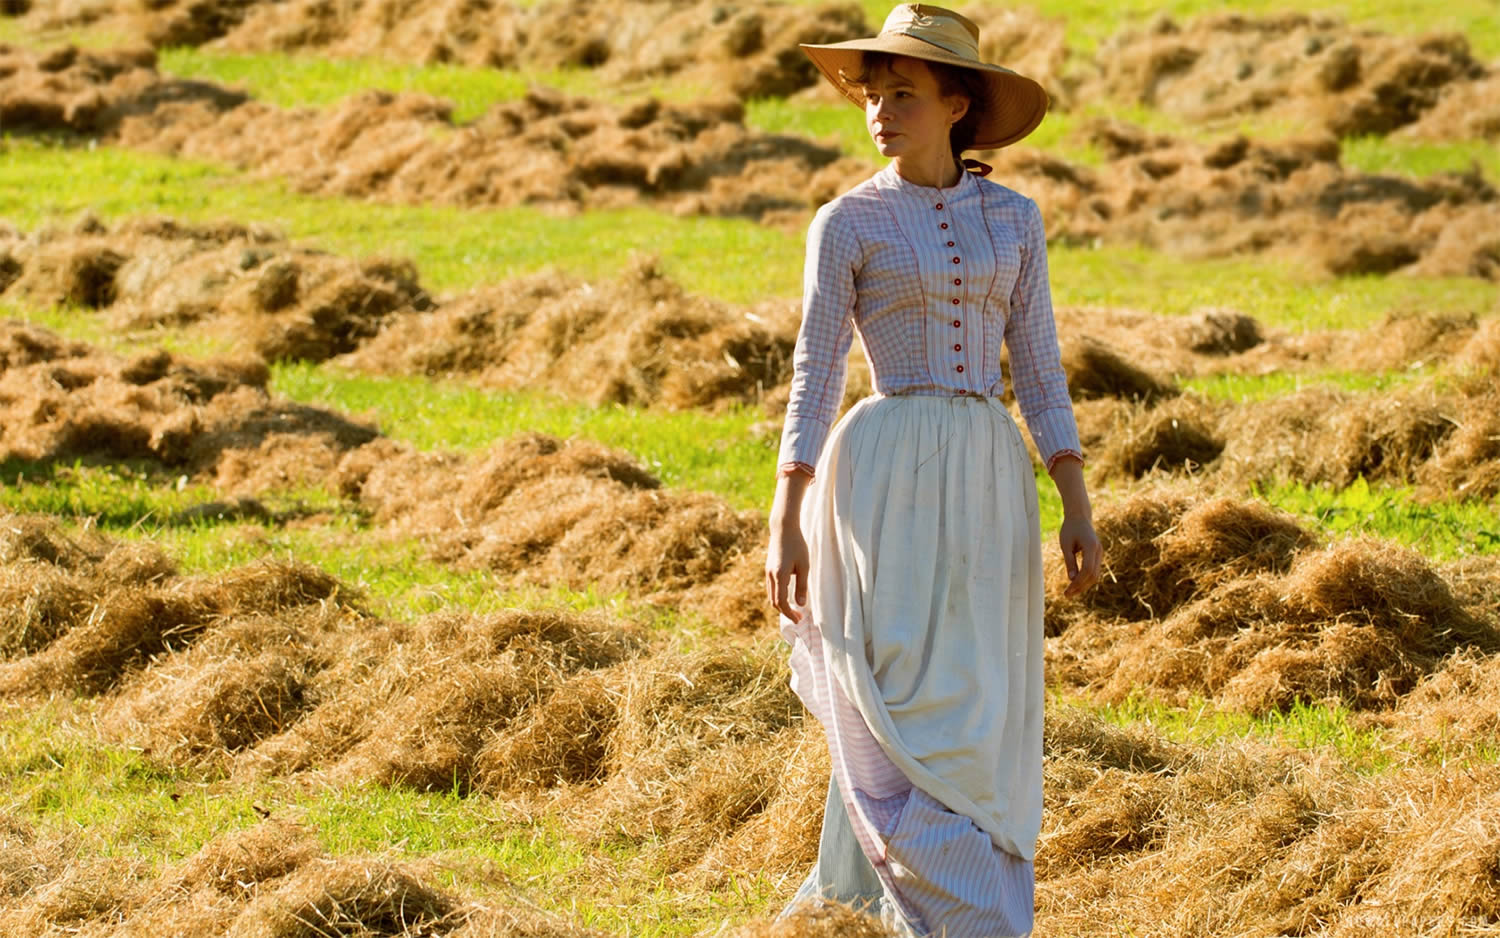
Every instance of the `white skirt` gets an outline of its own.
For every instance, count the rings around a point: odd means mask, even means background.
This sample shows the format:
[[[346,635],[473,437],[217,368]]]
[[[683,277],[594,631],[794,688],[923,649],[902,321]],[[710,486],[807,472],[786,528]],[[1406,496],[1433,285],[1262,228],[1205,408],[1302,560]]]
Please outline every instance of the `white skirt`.
[[[831,431],[800,518],[811,556],[808,605],[799,624],[782,619],[782,634],[790,642],[794,689],[827,731],[836,788],[845,813],[826,822],[819,862],[802,891],[847,900],[875,875],[886,920],[913,934],[968,938],[1022,935],[1032,928],[1034,850],[1042,807],[1043,607],[1039,524],[1033,470],[1019,429],[999,401],[980,397],[871,397],[857,404]]]

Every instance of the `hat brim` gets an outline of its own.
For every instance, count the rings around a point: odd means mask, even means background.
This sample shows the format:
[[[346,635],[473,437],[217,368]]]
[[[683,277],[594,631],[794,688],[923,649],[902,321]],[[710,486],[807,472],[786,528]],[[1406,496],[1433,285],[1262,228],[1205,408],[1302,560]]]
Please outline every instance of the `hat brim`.
[[[799,44],[801,48],[828,81],[853,103],[863,108],[864,103],[862,90],[840,78],[840,73],[855,74],[860,70],[862,54],[868,52],[885,52],[972,70],[980,75],[986,86],[987,100],[981,103],[985,117],[976,131],[973,149],[997,149],[1017,142],[1035,130],[1045,116],[1049,102],[1048,95],[1038,82],[1001,66],[978,62],[958,55],[918,38],[900,34],[884,34],[879,36],[830,44]]]

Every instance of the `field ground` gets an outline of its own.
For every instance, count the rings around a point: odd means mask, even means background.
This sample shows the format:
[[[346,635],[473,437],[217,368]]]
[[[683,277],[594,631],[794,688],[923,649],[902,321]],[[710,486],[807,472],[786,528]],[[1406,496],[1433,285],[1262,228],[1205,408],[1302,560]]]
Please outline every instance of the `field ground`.
[[[287,178],[65,131],[0,131],[0,510],[0,879],[0,932],[33,934],[500,935],[829,935],[853,933],[841,919],[770,923],[814,853],[826,760],[786,687],[780,644],[756,600],[763,523],[773,487],[787,336],[769,310],[796,304],[807,205],[787,223],[650,203],[478,205],[304,191]],[[1093,492],[1111,573],[1090,600],[1049,607],[1047,813],[1039,861],[1039,935],[1490,935],[1500,928],[1500,842],[1491,811],[1500,790],[1500,426],[1495,425],[1500,258],[1465,275],[1329,274],[1315,256],[1245,252],[1193,257],[1116,238],[1059,238],[1048,250],[1058,313],[1092,334],[1140,321],[1118,348],[1152,373],[1079,398],[1080,413],[1107,414]],[[226,255],[261,247],[362,298],[393,296],[382,258],[412,261],[432,335],[443,321],[498,329],[493,294],[551,278],[582,283],[519,312],[511,344],[565,347],[531,363],[497,359],[470,370],[372,366],[370,335],[315,359],[264,353],[268,323],[322,315],[311,303],[256,318],[140,318],[160,298],[61,303],[46,290],[87,280],[92,236],[148,258],[110,232],[151,217],[260,226],[272,234],[225,235]],[[539,83],[625,109],[649,95],[686,105],[723,91],[709,81],[619,80],[602,67],[493,68],[182,46],[158,50],[161,75],[238,87],[269,106],[332,111],[369,88],[447,97],[456,134]],[[1323,130],[1270,109],[1206,122],[1138,102],[1096,98],[1055,113],[1030,143],[1086,169],[1111,164],[1090,128],[1112,118],[1195,148],[1239,134],[1264,143]],[[1500,183],[1497,139],[1358,134],[1337,141],[1338,163],[1406,193],[1452,173]],[[1500,15],[1492,3],[1365,0],[1326,8],[1355,25],[1405,36],[1459,30],[1477,59],[1500,69]],[[745,101],[747,131],[832,142],[851,160],[869,159],[854,109],[803,93]],[[1055,3],[1034,11],[1060,21],[1073,67],[1162,12],[1184,23],[1219,6]],[[1265,331],[1263,367],[1173,346],[1176,325],[1230,310]],[[0,43],[114,48],[140,38],[110,23],[41,32],[33,18],[0,17]],[[753,364],[772,377],[673,403],[661,368],[734,376]],[[174,290],[240,310],[220,268],[191,262]],[[1062,508],[1039,469],[1043,536],[1048,553]],[[1131,470],[1127,449],[1150,436],[1162,454]],[[1306,424],[1304,436],[1253,423],[1259,412]],[[633,285],[648,256],[667,284]],[[1248,17],[1285,11],[1259,0],[1233,5]],[[261,350],[265,367],[215,365]],[[381,329],[417,319],[398,302]],[[84,244],[44,264],[46,244]],[[566,357],[588,335],[600,351]]]

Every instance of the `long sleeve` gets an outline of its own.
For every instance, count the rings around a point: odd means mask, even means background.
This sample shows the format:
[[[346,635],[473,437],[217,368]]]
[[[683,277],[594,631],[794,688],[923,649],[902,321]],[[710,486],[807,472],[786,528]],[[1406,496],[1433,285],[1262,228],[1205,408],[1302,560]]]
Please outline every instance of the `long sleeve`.
[[[847,371],[847,358],[853,338],[853,314],[856,300],[855,279],[861,256],[857,235],[840,219],[835,202],[821,208],[809,227],[804,268],[803,316],[795,349],[789,401],[778,458],[780,471],[801,470],[813,472],[844,393]]]
[[[1029,430],[1048,469],[1064,454],[1083,459],[1065,373],[1061,365],[1050,291],[1046,242],[1041,214],[1035,203],[1028,200],[1026,229],[1021,245],[1021,265],[1011,299],[1010,315],[1005,327],[1005,343],[1009,350],[1014,391]]]

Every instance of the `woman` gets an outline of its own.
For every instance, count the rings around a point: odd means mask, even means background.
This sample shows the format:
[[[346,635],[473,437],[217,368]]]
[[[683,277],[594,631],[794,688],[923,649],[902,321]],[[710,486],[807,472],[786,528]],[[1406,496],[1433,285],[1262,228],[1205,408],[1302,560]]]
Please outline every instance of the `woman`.
[[[1075,596],[1097,581],[1100,561],[1074,419],[1056,344],[1041,217],[1033,201],[969,171],[957,159],[964,149],[1006,146],[1034,130],[1045,112],[1048,98],[1037,83],[978,58],[976,26],[954,12],[927,5],[899,5],[878,37],[802,48],[831,82],[865,110],[868,131],[890,166],[820,209],[808,232],[803,311],[772,519],[766,585],[791,647],[794,689],[826,729],[833,769],[818,862],[792,904],[815,897],[866,903],[898,931],[954,937],[1026,934],[1032,928],[1034,850],[1041,817],[1042,573],[1035,482],[1024,442],[1002,403],[1001,343],[1009,349],[1014,393],[1065,506],[1059,539]],[[857,329],[869,358],[876,392],[829,429],[844,388],[846,354]]]

